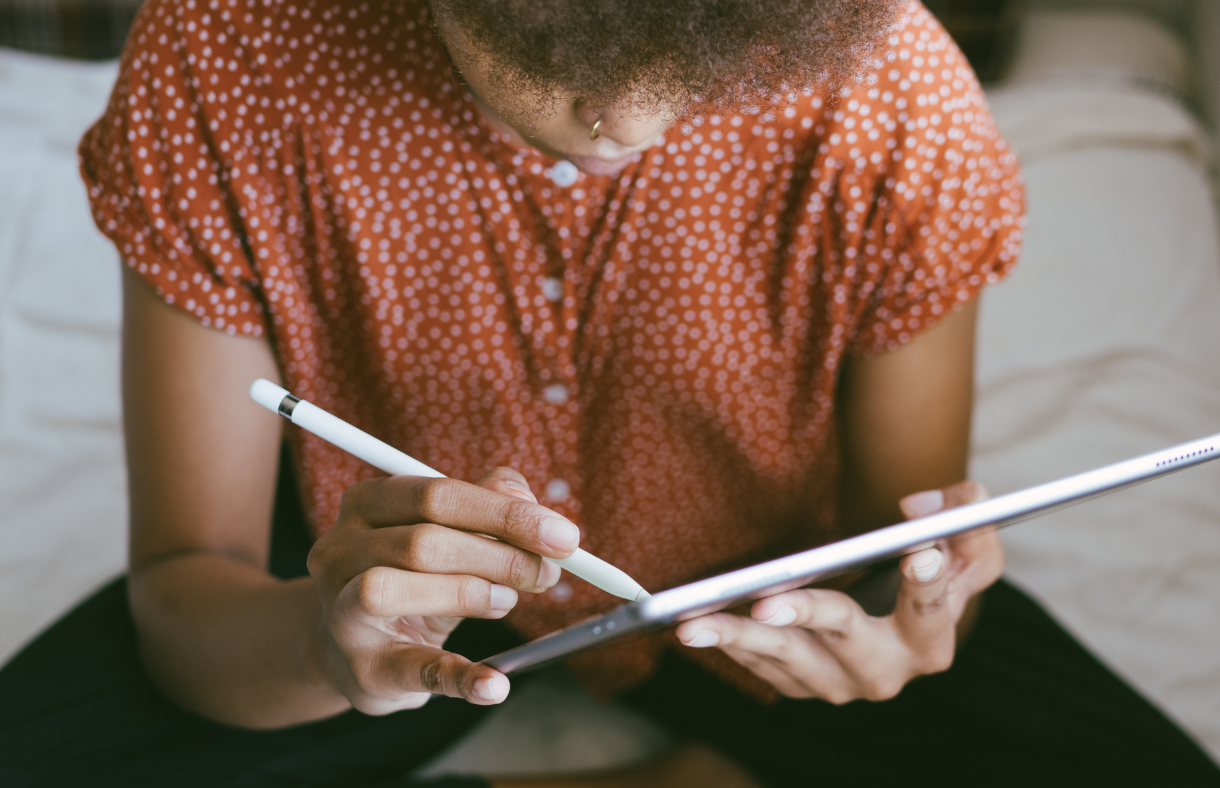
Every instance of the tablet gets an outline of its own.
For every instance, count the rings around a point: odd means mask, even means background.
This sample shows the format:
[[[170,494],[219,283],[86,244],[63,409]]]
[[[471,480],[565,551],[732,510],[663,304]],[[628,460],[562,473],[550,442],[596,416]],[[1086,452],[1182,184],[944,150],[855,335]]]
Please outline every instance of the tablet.
[[[881,529],[805,551],[663,591],[643,601],[629,603],[483,661],[487,665],[508,674],[542,666],[613,641],[819,581],[935,545],[937,541],[985,526],[1005,526],[1159,477],[1220,457],[1220,434],[1066,478]]]

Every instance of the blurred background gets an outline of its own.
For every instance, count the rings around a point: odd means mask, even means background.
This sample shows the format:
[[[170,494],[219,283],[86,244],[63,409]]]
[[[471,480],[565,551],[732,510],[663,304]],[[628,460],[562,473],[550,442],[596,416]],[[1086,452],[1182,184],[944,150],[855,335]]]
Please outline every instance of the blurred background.
[[[140,5],[139,0],[0,0],[0,45],[38,53],[90,60],[100,60],[117,57],[122,48],[126,33]],[[1110,9],[1130,9],[1147,14],[1182,33],[1188,29],[1194,4],[1191,0],[927,0],[926,4],[949,29],[985,82],[999,78],[1011,52],[1022,13],[1029,8],[1092,7]]]
[[[999,126],[1020,157],[1028,185],[1029,223],[1023,262],[1008,280],[985,293],[981,319],[972,475],[998,494],[1220,431],[1220,233],[1217,229],[1215,166],[1220,115],[1220,0],[924,0],[958,40],[984,81]],[[77,169],[75,143],[104,109],[137,0],[0,0],[0,661],[95,588],[123,570],[127,514],[118,387],[119,264],[115,252],[93,227]],[[1017,526],[1005,532],[1010,578],[1029,591],[1096,653],[1220,757],[1220,467],[1207,466]],[[566,771],[623,763],[664,746],[664,735],[619,707],[594,703],[559,672],[514,696],[481,730],[430,766],[428,773]]]

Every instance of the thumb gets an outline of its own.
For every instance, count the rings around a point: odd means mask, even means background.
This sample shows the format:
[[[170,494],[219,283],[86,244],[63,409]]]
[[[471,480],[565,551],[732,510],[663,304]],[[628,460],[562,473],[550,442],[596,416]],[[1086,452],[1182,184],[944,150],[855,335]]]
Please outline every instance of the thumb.
[[[894,614],[899,627],[905,632],[909,644],[918,647],[937,642],[946,630],[952,628],[952,614],[947,604],[948,578],[945,557],[939,549],[931,548],[904,557],[900,563],[903,578],[900,586]]]
[[[390,669],[390,675],[400,676],[403,684],[400,689],[410,692],[425,692],[463,699],[477,705],[494,705],[503,701],[509,694],[510,682],[505,675],[485,665],[473,662],[459,655],[430,647],[416,646],[398,651],[392,658],[395,663]]]

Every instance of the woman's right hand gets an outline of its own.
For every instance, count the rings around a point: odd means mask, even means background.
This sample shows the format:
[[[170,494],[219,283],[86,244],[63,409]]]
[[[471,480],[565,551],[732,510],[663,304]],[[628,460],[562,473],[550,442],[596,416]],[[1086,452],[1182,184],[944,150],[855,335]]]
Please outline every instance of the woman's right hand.
[[[382,714],[422,706],[434,693],[460,698],[482,706],[504,701],[510,684],[504,674],[442,649],[446,638],[463,618],[502,618],[515,606],[518,591],[540,592],[558,582],[560,568],[540,557],[562,558],[571,554],[579,543],[579,529],[569,521],[537,503],[524,478],[512,469],[497,468],[472,485],[458,480],[402,476],[362,481],[346,489],[336,523],[312,547],[307,566],[321,596],[322,610],[310,661],[316,675],[345,696],[356,709],[368,714]]]

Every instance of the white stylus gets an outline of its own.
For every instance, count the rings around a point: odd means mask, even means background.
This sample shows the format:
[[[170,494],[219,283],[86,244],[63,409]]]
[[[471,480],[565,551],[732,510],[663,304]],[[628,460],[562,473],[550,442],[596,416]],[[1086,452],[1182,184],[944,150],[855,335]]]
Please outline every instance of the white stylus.
[[[258,379],[250,386],[250,396],[255,402],[288,419],[293,423],[389,474],[444,478],[444,475],[310,403],[299,399],[281,387],[265,379]],[[571,556],[561,559],[547,558],[557,565],[610,594],[632,601],[648,599],[651,595],[623,571],[581,549],[577,549]]]

